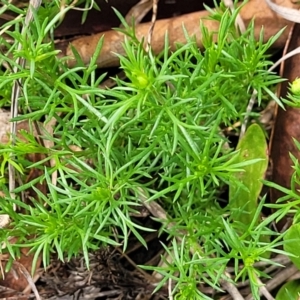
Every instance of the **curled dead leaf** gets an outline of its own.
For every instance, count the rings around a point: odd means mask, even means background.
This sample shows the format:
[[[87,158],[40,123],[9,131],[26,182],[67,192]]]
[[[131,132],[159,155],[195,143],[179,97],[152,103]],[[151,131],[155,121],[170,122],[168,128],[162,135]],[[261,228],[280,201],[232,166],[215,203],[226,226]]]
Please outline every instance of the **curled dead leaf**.
[[[287,6],[286,7],[286,3],[283,5],[278,5],[273,2],[270,0],[265,0],[268,6],[276,13],[285,19],[296,23],[300,23],[300,11],[297,9],[291,8]],[[291,5],[295,7],[295,4],[289,2],[289,5]],[[298,7],[299,9],[299,4]]]

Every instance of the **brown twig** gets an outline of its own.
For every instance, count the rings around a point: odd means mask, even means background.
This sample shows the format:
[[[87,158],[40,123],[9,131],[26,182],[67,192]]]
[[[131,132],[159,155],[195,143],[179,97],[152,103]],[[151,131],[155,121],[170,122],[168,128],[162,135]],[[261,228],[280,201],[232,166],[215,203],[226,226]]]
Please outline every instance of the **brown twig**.
[[[200,20],[211,32],[218,32],[219,23],[206,17],[210,14],[206,11],[200,11],[169,19],[157,20],[153,32],[151,44],[152,51],[156,54],[160,53],[164,49],[165,35],[167,31],[171,52],[175,49],[176,43],[186,43],[186,38],[183,31],[183,25],[189,36],[195,36],[198,47],[203,50],[202,37],[199,27]],[[73,41],[72,45],[76,48],[84,63],[88,64],[95,50],[100,38],[104,35],[104,40],[102,50],[96,62],[99,67],[119,66],[119,60],[115,53],[121,54],[125,54],[122,44],[124,40],[124,34],[117,31],[110,30],[105,32],[86,37],[80,38]],[[248,2],[241,8],[240,13],[241,17],[247,26],[255,16],[255,35],[258,40],[261,32],[261,28],[264,27],[264,40],[267,41],[281,29],[286,26],[290,27],[292,23],[274,14],[273,12],[264,1],[257,0],[253,0]],[[146,39],[151,23],[144,23],[136,26],[135,30],[137,38],[141,40]],[[283,47],[288,34],[287,28],[282,35],[274,43],[273,47]],[[68,63],[71,67],[77,62],[73,59],[70,59]],[[73,54],[69,47],[66,54],[72,58]],[[288,0],[284,0],[284,4],[291,5]],[[215,40],[218,38],[214,35]]]

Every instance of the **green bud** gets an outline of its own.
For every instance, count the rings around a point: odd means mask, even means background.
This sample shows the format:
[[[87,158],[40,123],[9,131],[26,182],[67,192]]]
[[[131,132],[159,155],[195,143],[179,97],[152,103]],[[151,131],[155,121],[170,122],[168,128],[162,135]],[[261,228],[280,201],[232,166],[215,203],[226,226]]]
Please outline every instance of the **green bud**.
[[[140,89],[144,89],[148,86],[149,82],[148,78],[146,74],[138,70],[134,70],[133,72],[132,70],[131,78],[132,82],[136,87]]]
[[[138,83],[141,89],[142,88],[146,88],[148,84],[148,80],[146,76],[137,76],[137,78],[136,78]]]
[[[300,96],[300,78],[296,78],[292,83],[290,89],[291,93],[296,96]]]

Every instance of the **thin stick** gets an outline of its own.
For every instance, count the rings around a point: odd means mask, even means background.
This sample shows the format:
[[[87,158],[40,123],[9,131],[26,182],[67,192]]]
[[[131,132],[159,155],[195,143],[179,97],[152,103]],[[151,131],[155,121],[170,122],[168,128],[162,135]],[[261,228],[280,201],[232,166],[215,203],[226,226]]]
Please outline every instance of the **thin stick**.
[[[236,287],[230,282],[226,280],[221,280],[221,284],[224,289],[228,291],[228,292],[231,296],[233,300],[245,300],[240,293]]]
[[[261,286],[259,288],[260,293],[268,300],[275,300],[273,296],[270,293],[266,287],[256,275],[255,276],[257,281]]]
[[[265,284],[265,288],[269,291],[271,291],[278,287],[279,286],[289,278],[293,275],[298,272],[298,270],[294,265],[290,265],[292,266],[286,268],[281,271],[275,276]],[[252,294],[249,294],[246,298],[246,300],[251,300],[253,299]],[[260,295],[262,295],[261,290],[259,292]]]

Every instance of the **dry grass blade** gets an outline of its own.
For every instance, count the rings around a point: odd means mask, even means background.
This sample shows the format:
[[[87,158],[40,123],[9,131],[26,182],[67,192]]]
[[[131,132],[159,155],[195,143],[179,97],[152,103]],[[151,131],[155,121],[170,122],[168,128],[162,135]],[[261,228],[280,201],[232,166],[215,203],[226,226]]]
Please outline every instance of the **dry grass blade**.
[[[15,118],[18,114],[18,101],[21,90],[21,83],[18,79],[14,83],[12,90],[11,103],[11,119]],[[38,10],[41,4],[42,0],[30,0],[29,7],[25,19],[25,25],[22,30],[22,33],[25,33],[30,23],[33,18],[33,10]],[[15,171],[14,166],[10,163],[8,168],[9,172],[9,190],[11,194],[11,198],[16,198],[13,192],[15,188]],[[15,144],[16,128],[16,122],[11,122],[10,136],[11,140],[11,144],[13,145]],[[25,59],[19,58],[16,64],[23,67],[25,66]],[[14,73],[17,73],[17,66],[15,66],[13,70]],[[18,45],[18,50],[21,50],[21,44]],[[13,156],[10,157],[13,159]],[[13,208],[16,209],[16,207]]]
[[[270,73],[272,71],[279,65],[284,61],[295,55],[300,54],[300,47],[297,48],[289,52],[282,57],[277,61],[275,62],[273,66],[269,68]]]
[[[172,282],[171,277],[168,281],[168,287],[169,299],[172,300],[173,300],[172,291]]]
[[[246,31],[246,27],[244,22],[240,14],[238,14],[236,18],[235,25],[239,28],[241,33],[244,33]],[[233,0],[224,0],[224,4],[231,10],[232,13],[235,10]]]
[[[153,11],[152,15],[151,24],[148,32],[147,41],[146,51],[148,51],[151,44],[153,33],[153,32],[157,17],[158,4],[159,0],[153,0]]]

